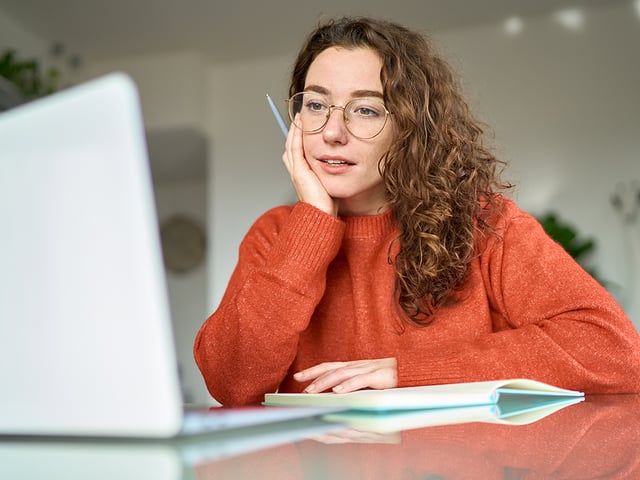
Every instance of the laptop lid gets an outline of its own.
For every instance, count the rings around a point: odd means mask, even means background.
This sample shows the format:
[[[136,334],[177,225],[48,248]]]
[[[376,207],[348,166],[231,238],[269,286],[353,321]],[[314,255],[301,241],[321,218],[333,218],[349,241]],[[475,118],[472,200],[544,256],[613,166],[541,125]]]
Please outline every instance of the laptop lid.
[[[123,74],[112,74],[0,114],[0,339],[0,382],[3,394],[0,411],[0,434],[167,437],[179,432],[182,421],[182,404],[149,165],[137,90],[131,79]]]

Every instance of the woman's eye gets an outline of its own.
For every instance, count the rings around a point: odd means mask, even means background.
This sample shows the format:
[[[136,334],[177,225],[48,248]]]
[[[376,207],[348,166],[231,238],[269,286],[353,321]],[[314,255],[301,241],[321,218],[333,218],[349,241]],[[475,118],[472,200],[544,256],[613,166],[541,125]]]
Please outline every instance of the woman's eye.
[[[354,110],[354,114],[361,116],[369,117],[372,116],[378,116],[379,112],[377,109],[367,106],[360,105],[362,106],[357,106]]]
[[[307,108],[312,111],[316,112],[320,112],[324,111],[327,108],[323,103],[310,101],[308,102],[307,103]]]

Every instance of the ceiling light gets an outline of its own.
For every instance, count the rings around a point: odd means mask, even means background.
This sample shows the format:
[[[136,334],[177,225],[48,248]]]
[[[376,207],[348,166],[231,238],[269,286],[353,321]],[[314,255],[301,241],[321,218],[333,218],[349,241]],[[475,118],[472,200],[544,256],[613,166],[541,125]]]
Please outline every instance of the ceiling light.
[[[523,20],[519,17],[514,16],[507,19],[504,23],[504,31],[509,35],[515,36],[522,32],[523,28]]]
[[[584,27],[585,20],[584,11],[579,8],[569,9],[561,10],[555,13],[554,17],[561,25],[570,30],[578,30]]]

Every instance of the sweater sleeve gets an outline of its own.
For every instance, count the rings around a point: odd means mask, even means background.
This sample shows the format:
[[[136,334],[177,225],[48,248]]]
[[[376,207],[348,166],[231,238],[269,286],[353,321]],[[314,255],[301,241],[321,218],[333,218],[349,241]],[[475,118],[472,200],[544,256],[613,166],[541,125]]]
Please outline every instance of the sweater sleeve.
[[[502,226],[497,237],[492,237],[480,260],[481,273],[492,312],[493,331],[468,342],[453,342],[440,345],[430,352],[430,360],[427,365],[412,361],[399,364],[399,384],[435,383],[459,382],[505,378],[531,378],[588,393],[613,393],[640,392],[640,338],[634,326],[609,293],[571,258],[562,247],[550,238],[534,218],[507,202]]]
[[[303,202],[292,207],[280,207],[268,212],[255,222],[240,245],[238,262],[218,308],[205,322],[196,336],[194,348],[194,356],[209,391],[216,400],[225,405],[237,405],[257,403],[263,400],[264,393],[275,391],[285,376],[296,354],[299,335],[307,326],[314,311],[324,292],[327,267],[339,250],[344,230],[343,222]]]

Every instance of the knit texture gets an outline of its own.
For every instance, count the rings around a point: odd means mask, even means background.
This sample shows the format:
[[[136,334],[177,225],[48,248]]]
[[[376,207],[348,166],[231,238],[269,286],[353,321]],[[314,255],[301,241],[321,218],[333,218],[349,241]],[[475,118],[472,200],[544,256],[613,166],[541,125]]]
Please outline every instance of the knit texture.
[[[322,362],[397,357],[399,387],[512,378],[530,378],[589,393],[640,392],[640,336],[615,300],[558,245],[548,237],[535,219],[519,209],[512,201],[505,199],[493,223],[497,235],[488,235],[478,242],[478,254],[471,262],[467,279],[454,304],[438,309],[430,326],[419,327],[407,322],[394,304],[394,267],[389,261],[389,247],[398,234],[391,211],[373,216],[334,218],[305,203],[271,209],[255,222],[240,245],[239,259],[218,309],[205,321],[195,340],[194,355],[212,397],[226,405],[261,403],[265,393],[274,391],[299,392],[307,385],[294,381],[293,373]]]

